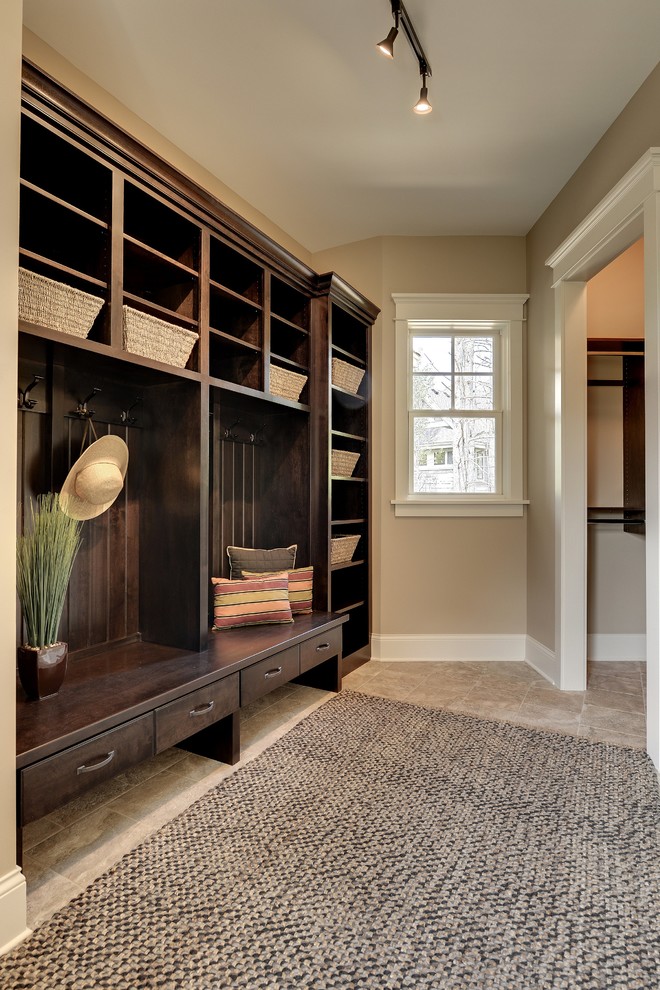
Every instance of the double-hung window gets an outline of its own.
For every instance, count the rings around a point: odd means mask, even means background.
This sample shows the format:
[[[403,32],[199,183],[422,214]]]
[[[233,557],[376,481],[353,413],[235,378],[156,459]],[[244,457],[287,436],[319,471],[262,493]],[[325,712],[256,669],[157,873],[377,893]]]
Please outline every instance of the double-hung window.
[[[396,446],[397,488],[394,502],[396,515],[521,515],[524,502],[522,495],[522,331],[525,296],[494,296],[396,295]]]

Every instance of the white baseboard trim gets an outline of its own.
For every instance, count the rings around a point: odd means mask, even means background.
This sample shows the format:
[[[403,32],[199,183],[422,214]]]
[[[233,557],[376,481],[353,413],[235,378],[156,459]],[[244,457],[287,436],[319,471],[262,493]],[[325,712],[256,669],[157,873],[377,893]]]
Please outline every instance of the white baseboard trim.
[[[532,637],[526,636],[525,658],[527,663],[534,669],[541,674],[555,686],[559,686],[560,678],[560,673],[559,664],[555,653]]]
[[[25,939],[32,931],[25,925],[26,915],[26,883],[24,875],[19,868],[15,868],[0,878],[0,956],[12,949]]]
[[[587,639],[587,652],[589,660],[606,661],[630,661],[646,659],[646,634],[630,634],[588,634]]]
[[[447,661],[464,662],[505,661],[526,662],[555,685],[559,685],[559,667],[555,653],[531,637],[523,634],[499,635],[451,635],[373,634],[371,638],[371,659],[385,662],[426,661]]]
[[[371,638],[371,656],[373,660],[391,661],[525,661],[525,635],[424,635],[374,634]]]

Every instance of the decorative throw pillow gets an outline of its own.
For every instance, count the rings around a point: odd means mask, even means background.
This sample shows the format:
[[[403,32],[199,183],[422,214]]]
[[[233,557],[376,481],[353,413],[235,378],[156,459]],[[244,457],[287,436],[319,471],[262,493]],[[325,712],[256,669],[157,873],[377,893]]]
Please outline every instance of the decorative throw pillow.
[[[285,548],[263,549],[258,549],[228,546],[227,553],[230,563],[230,579],[241,579],[244,570],[256,573],[274,572],[292,569],[295,567],[297,544]]]
[[[297,614],[308,613],[312,611],[313,589],[313,565],[282,572],[288,574],[288,592],[292,613]],[[258,576],[255,572],[243,571],[244,579]],[[267,576],[275,576],[277,572]],[[264,572],[260,576],[266,577]]]
[[[293,619],[288,594],[288,579],[285,573],[279,575],[254,578],[247,580],[233,580],[222,578],[211,578],[214,589],[214,631],[258,624],[291,623]]]

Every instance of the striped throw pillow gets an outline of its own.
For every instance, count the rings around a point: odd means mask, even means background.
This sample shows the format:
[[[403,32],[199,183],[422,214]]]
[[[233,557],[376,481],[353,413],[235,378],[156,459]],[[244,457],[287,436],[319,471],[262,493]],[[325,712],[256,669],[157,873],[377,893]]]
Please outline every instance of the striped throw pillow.
[[[289,623],[293,622],[291,607],[288,594],[288,580],[285,572],[284,574],[265,577],[261,574],[256,578],[245,580],[233,580],[222,578],[211,578],[214,589],[214,622],[213,629],[217,631],[233,628],[258,624]]]
[[[288,574],[288,593],[292,614],[308,613],[312,611],[313,589],[313,566],[309,566],[281,572],[269,572],[268,576],[278,576],[282,573]],[[267,576],[262,572],[258,574],[255,572],[243,571],[244,578],[262,577]]]

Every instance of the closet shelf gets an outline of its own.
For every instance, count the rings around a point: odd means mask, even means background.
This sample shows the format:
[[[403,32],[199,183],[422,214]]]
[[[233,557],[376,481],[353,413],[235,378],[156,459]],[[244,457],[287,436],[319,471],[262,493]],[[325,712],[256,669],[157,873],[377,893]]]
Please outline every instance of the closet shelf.
[[[587,508],[587,524],[632,525],[645,525],[645,513],[643,509],[637,510],[619,506],[613,507],[591,506]]]

